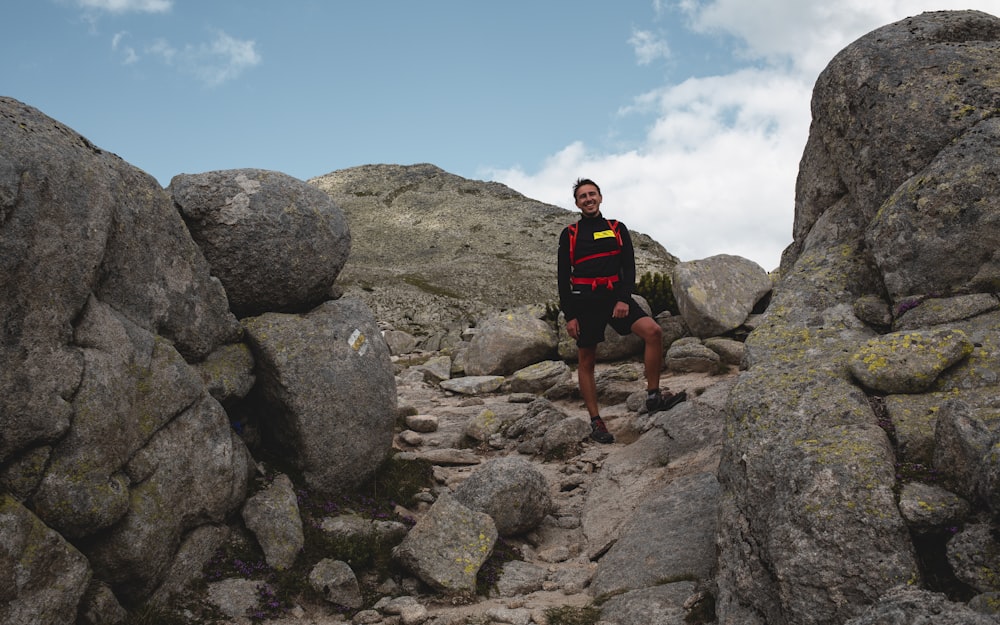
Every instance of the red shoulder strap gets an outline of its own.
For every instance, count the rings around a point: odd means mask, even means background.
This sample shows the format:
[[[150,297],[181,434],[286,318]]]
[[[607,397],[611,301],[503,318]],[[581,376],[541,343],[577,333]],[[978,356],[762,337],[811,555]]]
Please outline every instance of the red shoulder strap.
[[[569,250],[570,264],[571,266],[575,265],[575,248],[577,235],[578,225],[577,223],[572,223],[567,228],[569,236]]]
[[[606,220],[609,225],[614,233],[620,249],[622,245],[622,240],[621,235],[619,231],[619,222],[616,220]]]
[[[618,244],[618,250],[614,251],[601,253],[585,257],[581,261],[593,258],[619,254],[622,247],[622,240],[619,228],[620,223],[616,220],[612,220],[604,219],[614,233]],[[569,235],[569,253],[571,266],[576,266],[575,249],[578,227],[578,223],[571,224],[567,227]]]

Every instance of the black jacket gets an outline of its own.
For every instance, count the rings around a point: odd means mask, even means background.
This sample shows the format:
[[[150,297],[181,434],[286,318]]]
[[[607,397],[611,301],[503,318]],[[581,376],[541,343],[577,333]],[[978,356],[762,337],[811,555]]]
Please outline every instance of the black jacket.
[[[616,300],[628,302],[634,289],[636,275],[634,252],[629,232],[625,225],[618,221],[618,230],[621,240],[620,253],[583,261],[573,266],[570,261],[570,241],[569,228],[564,228],[560,235],[558,254],[558,285],[560,308],[568,321],[577,317],[581,306],[586,306],[588,300],[608,295],[606,287],[591,288],[585,285],[573,285],[570,278],[574,276],[588,278],[618,276],[619,280],[615,284],[612,293]],[[577,232],[574,256],[578,260],[593,254],[610,251],[618,248],[618,239],[613,236],[607,236],[612,227],[602,215],[591,218],[581,218],[577,223]]]

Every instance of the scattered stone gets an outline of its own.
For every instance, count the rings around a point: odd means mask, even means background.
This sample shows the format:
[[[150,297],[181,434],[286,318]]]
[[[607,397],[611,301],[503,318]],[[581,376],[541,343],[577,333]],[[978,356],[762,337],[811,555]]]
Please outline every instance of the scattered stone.
[[[563,361],[548,360],[530,365],[514,372],[507,381],[512,392],[518,393],[541,394],[557,384],[569,381],[572,376],[569,366]]]
[[[406,426],[413,431],[421,433],[429,433],[437,431],[439,424],[439,420],[436,415],[424,414],[408,415],[405,419]]]
[[[970,511],[969,503],[957,495],[937,486],[916,482],[909,482],[903,486],[899,499],[899,509],[911,530],[918,533],[937,531],[950,526],[957,526],[964,521]]]
[[[453,595],[471,595],[475,592],[476,576],[481,566],[491,554],[498,535],[495,523],[488,515],[468,509],[448,494],[442,494],[410,531],[402,543],[393,550],[393,557],[400,563],[437,591]]]
[[[666,368],[670,371],[682,373],[700,372],[704,373],[718,371],[722,359],[719,354],[703,344],[701,340],[695,337],[686,337],[676,341],[671,345],[666,354]]]
[[[548,484],[543,474],[528,461],[518,456],[506,456],[483,463],[458,488],[454,494],[456,500],[471,509],[488,514],[493,519],[497,532],[502,536],[511,536],[529,531],[542,522],[553,506]]]
[[[548,573],[544,568],[524,561],[516,560],[503,564],[501,577],[496,583],[496,594],[502,597],[510,597],[529,594],[541,589]]]
[[[399,439],[404,443],[412,447],[416,447],[423,444],[424,438],[418,433],[411,430],[405,430],[399,433]]]
[[[452,377],[452,358],[442,355],[429,358],[424,364],[415,366],[414,369],[422,373],[424,381],[431,384],[436,384],[449,379]]]
[[[391,354],[395,356],[399,355],[412,353],[416,347],[416,339],[410,334],[404,331],[396,330],[387,330],[382,332],[382,337],[385,341]]]
[[[929,389],[941,373],[973,352],[973,345],[963,331],[951,329],[937,329],[933,330],[898,332],[879,336],[870,340],[848,360],[850,371],[865,387],[881,393],[919,393]]]
[[[469,376],[445,380],[440,383],[440,387],[446,390],[457,393],[467,395],[475,395],[491,393],[498,390],[504,383],[506,379],[502,376],[495,376],[485,375],[483,376]]]
[[[486,441],[500,430],[502,423],[498,415],[492,410],[487,408],[481,411],[469,420],[464,430],[465,435],[475,440],[482,442]]]
[[[356,609],[364,605],[358,581],[351,567],[346,562],[325,558],[315,565],[309,575],[309,582],[312,588],[318,592],[322,593],[325,599],[332,604],[344,606],[351,609]]]
[[[253,533],[264,552],[267,563],[278,570],[285,569],[292,565],[304,545],[304,535],[295,492],[290,479],[285,474],[278,474],[266,488],[247,500],[242,512],[245,524]]]

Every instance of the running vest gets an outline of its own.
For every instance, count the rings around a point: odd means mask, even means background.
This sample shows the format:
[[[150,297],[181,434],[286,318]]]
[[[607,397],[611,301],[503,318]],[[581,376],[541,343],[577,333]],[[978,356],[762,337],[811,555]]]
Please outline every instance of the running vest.
[[[621,254],[622,242],[621,235],[619,231],[619,222],[615,220],[605,220],[613,233],[618,245],[617,249],[587,255],[576,259],[576,247],[578,223],[574,223],[567,226],[569,237],[569,251],[570,263],[572,267],[584,262],[597,258]],[[611,276],[589,277],[583,277],[571,276],[570,280],[572,285],[587,285],[594,289],[600,286],[613,289],[615,283],[619,281],[619,276],[616,274]]]

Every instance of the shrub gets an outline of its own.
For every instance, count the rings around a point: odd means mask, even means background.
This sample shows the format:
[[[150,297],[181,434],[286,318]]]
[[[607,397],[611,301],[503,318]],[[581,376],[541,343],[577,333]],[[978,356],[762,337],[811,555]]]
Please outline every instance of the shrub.
[[[635,289],[635,293],[645,298],[650,305],[653,316],[668,310],[673,316],[680,313],[672,291],[672,282],[670,276],[657,272],[646,272],[639,279]]]

